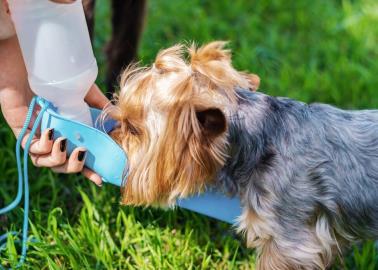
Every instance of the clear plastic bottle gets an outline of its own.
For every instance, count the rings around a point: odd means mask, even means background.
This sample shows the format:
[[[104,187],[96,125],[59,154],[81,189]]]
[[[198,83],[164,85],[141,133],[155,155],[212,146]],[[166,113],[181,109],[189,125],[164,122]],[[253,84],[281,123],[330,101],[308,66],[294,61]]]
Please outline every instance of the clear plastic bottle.
[[[98,73],[97,64],[92,49],[81,0],[68,4],[60,4],[45,0],[9,0],[11,15],[15,26],[28,74],[29,83],[34,93],[52,102],[58,109],[59,113],[70,119],[92,126],[92,122],[89,107],[83,99],[96,78]]]

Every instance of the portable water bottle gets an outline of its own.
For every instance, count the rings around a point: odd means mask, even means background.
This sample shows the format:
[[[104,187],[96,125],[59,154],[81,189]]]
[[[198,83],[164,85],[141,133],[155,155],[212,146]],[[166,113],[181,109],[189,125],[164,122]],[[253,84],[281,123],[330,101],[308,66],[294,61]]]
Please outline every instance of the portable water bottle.
[[[52,102],[60,114],[70,119],[92,126],[92,121],[89,106],[85,103],[84,98],[89,89],[96,79],[98,72],[97,64],[92,49],[81,0],[68,4],[60,4],[45,0],[9,0],[11,15],[14,23],[28,74],[29,83],[34,93]]]

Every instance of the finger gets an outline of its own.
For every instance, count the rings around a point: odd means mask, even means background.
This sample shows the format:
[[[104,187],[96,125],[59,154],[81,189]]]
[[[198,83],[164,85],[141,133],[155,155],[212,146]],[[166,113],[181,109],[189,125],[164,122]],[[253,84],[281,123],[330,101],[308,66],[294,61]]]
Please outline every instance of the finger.
[[[62,165],[66,162],[67,156],[66,150],[67,146],[67,139],[62,137],[56,140],[53,145],[52,150],[50,154],[42,155],[30,154],[33,164],[37,167],[56,167]]]
[[[77,173],[82,171],[84,166],[86,155],[86,149],[82,147],[77,147],[71,154],[68,160],[63,165],[52,168],[52,170],[58,173]]]
[[[102,178],[100,176],[89,169],[88,168],[84,168],[82,172],[83,175],[98,186],[102,187]]]
[[[106,105],[110,103],[110,102],[105,95],[104,95],[96,84],[93,84],[89,91],[88,92],[85,98],[85,101],[92,107],[98,108],[99,109],[103,109]]]
[[[40,138],[33,138],[30,145],[29,152],[32,154],[38,155],[42,155],[50,153],[53,147],[54,129],[50,128],[51,129],[46,129],[42,134]],[[25,145],[28,138],[30,134],[28,134],[23,140],[23,146],[25,149]]]

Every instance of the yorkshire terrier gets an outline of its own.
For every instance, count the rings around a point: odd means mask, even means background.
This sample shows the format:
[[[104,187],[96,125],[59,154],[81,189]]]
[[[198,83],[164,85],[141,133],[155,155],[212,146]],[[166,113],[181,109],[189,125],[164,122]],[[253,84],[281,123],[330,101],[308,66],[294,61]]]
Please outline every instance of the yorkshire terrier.
[[[204,191],[207,185],[215,185],[227,194],[239,196],[244,210],[238,222],[238,231],[245,233],[248,247],[256,247],[258,254],[257,269],[327,269],[346,243],[360,239],[373,238],[378,235],[378,110],[347,111],[323,104],[307,104],[286,98],[272,97],[255,91],[259,84],[258,76],[235,70],[231,63],[231,52],[224,48],[225,42],[213,42],[200,48],[177,45],[160,52],[150,68],[130,67],[122,75],[120,92],[112,115],[121,125],[111,134],[127,152],[129,159],[129,176],[122,190],[122,203],[130,205],[174,205],[176,200]]]

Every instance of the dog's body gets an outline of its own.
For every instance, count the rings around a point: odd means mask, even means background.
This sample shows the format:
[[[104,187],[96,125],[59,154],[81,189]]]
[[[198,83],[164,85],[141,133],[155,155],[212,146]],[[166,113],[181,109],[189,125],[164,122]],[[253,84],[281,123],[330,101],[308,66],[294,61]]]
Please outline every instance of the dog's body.
[[[189,65],[183,58],[181,45],[160,52],[152,68],[126,71],[123,82],[123,88],[117,104],[118,111],[112,115],[120,121],[121,127],[112,134],[128,153],[130,168],[129,178],[123,190],[123,203],[138,205],[173,205],[176,199],[200,192],[209,184],[215,184],[228,194],[240,196],[244,211],[240,219],[239,230],[245,232],[248,246],[257,248],[259,254],[258,269],[323,269],[329,266],[342,245],[354,239],[378,237],[378,111],[344,111],[327,105],[317,104],[309,105],[288,99],[272,97],[250,91],[255,89],[259,83],[258,77],[235,71],[231,65],[229,52],[223,49],[223,43],[215,42],[199,49],[189,48],[191,59]]]
[[[322,104],[307,104],[284,98],[277,98],[241,90],[238,107],[229,120],[229,130],[230,156],[217,177],[217,183],[230,193],[241,196],[244,207],[244,213],[240,221],[242,229],[246,231],[248,242],[253,246],[261,246],[262,251],[268,249],[279,258],[277,263],[271,252],[261,259],[272,262],[268,265],[276,265],[276,269],[286,269],[285,265],[299,265],[307,269],[323,268],[331,262],[332,255],[337,247],[337,241],[352,240],[363,238],[374,238],[378,236],[378,110],[366,111],[346,111]]]

